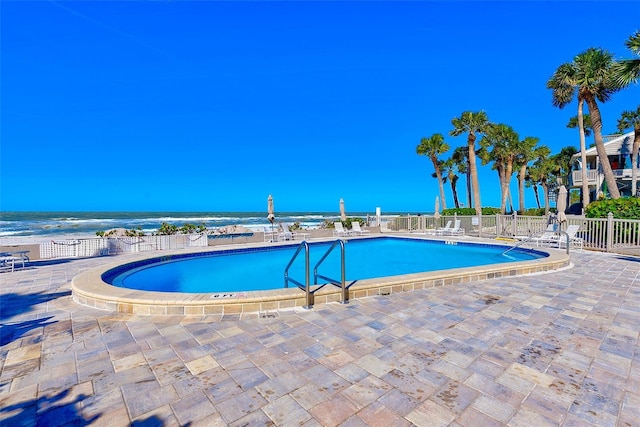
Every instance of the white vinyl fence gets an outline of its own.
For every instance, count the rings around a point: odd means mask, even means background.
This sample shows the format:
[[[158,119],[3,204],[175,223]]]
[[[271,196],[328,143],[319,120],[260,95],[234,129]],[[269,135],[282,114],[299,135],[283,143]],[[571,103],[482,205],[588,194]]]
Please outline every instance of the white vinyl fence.
[[[442,227],[449,221],[460,220],[466,235],[492,238],[509,238],[539,235],[547,228],[548,224],[555,220],[555,216],[534,217],[536,216],[508,215],[474,216],[444,215],[437,219],[431,216],[408,215],[404,216],[382,217],[382,231],[393,232],[424,232]],[[616,219],[610,213],[608,218],[587,218],[580,216],[567,215],[567,222],[562,224],[563,230],[569,225],[579,225],[577,236],[583,239],[585,249],[612,252],[624,252],[628,249],[640,250],[640,220]]]
[[[88,257],[111,255],[122,253],[155,251],[159,250],[182,249],[189,247],[208,247],[208,238],[206,234],[181,234],[177,235],[168,235],[128,237],[94,238],[70,240],[54,240],[40,245],[40,259]]]

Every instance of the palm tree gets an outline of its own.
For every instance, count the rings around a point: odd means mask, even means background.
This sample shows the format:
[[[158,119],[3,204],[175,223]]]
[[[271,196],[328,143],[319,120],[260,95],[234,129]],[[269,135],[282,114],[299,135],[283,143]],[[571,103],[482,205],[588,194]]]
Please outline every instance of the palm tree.
[[[518,181],[519,199],[519,213],[524,214],[526,209],[525,204],[525,181],[527,174],[528,163],[538,157],[537,151],[541,147],[536,147],[539,141],[539,138],[529,136],[520,141],[520,142],[516,156],[515,165],[519,168],[517,177]]]
[[[574,155],[578,153],[578,150],[573,146],[566,146],[561,149],[560,152],[552,157],[556,161],[558,168],[558,176],[562,176],[563,181],[567,181],[571,173],[572,167],[572,160]]]
[[[639,57],[635,59],[628,59],[619,61],[614,67],[615,79],[616,83],[621,87],[625,87],[633,83],[637,83],[640,78],[640,30],[633,33],[625,43],[626,47],[634,54]]]
[[[458,208],[460,207],[457,190],[457,182],[459,178],[457,174],[459,170],[459,166],[453,158],[453,155],[452,157],[443,162],[442,161],[443,175],[443,180],[444,182],[448,181],[451,187],[452,195],[455,207]]]
[[[591,122],[591,115],[582,113],[583,107],[583,101],[579,100],[578,110],[579,114],[576,116],[572,117],[567,125],[568,128],[578,128],[580,140],[581,163],[582,167],[581,171],[582,181],[582,187],[581,191],[582,195],[582,202],[583,210],[590,202],[590,196],[588,182],[587,162],[586,155],[586,137],[590,136],[593,128]]]
[[[640,148],[640,104],[636,111],[624,111],[618,121],[618,130],[623,133],[626,129],[633,128],[634,130],[634,141],[631,155],[632,169],[632,191],[631,195],[635,197],[638,195],[637,188],[638,164],[638,151]]]
[[[590,114],[582,114],[583,119],[583,123],[584,135],[587,137],[591,136],[592,128]],[[574,129],[579,128],[579,116],[577,115],[570,118],[566,128]]]
[[[416,153],[419,155],[424,155],[430,158],[434,167],[439,186],[440,198],[443,210],[447,209],[444,191],[444,187],[442,178],[441,165],[439,158],[440,155],[443,154],[449,150],[449,145],[444,142],[444,135],[437,133],[429,137],[423,137],[420,143],[416,148]]]
[[[519,149],[519,137],[512,127],[505,124],[493,124],[488,127],[485,135],[480,142],[482,149],[480,156],[485,164],[490,161],[494,162],[493,168],[498,172],[501,194],[501,213],[504,214],[506,210],[507,201],[510,195],[510,181],[513,174],[513,168]]]
[[[482,213],[482,209],[479,183],[476,160],[475,143],[478,134],[484,134],[489,124],[487,116],[484,111],[476,112],[465,111],[459,118],[455,118],[451,121],[454,128],[450,133],[453,137],[468,133],[467,141],[469,165],[469,171],[471,178],[476,215],[480,217]]]
[[[452,155],[451,160],[456,164],[458,173],[462,173],[465,174],[466,180],[466,184],[467,206],[470,207],[472,206],[472,197],[471,176],[469,172],[469,168],[468,147],[464,146],[462,147],[457,147],[454,151]]]
[[[578,120],[582,115],[582,101],[586,102],[590,113],[596,146],[606,183],[612,198],[617,199],[620,195],[612,169],[606,153],[602,136],[602,123],[601,116],[597,101],[606,102],[620,87],[614,83],[612,67],[614,63],[612,55],[603,49],[590,48],[576,56],[572,63],[562,64],[554,73],[547,83],[547,88],[553,89],[552,100],[553,105],[562,108],[571,102],[577,89],[578,103]],[[586,149],[582,144],[581,137],[581,149],[584,153]],[[584,129],[584,122],[579,128]]]
[[[545,215],[549,215],[550,205],[549,200],[548,183],[551,178],[552,180],[552,173],[556,168],[554,162],[549,157],[550,149],[542,145],[537,151],[537,157],[533,165],[529,169],[528,179],[534,187],[534,191],[536,194],[536,198],[538,202],[538,207],[540,207],[537,190],[537,184],[541,185],[544,193]]]

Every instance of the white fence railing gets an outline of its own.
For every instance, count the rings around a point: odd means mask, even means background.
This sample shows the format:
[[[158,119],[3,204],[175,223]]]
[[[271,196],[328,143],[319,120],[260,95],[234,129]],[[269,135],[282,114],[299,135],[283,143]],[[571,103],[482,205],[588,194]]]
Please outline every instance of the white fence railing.
[[[181,234],[179,235],[166,235],[131,237],[96,238],[69,240],[54,240],[40,245],[40,259],[90,257],[135,252],[143,252],[160,250],[179,249],[190,247],[208,247],[208,238],[206,234]]]
[[[433,216],[403,215],[383,218],[383,231],[412,232],[424,232],[442,227],[449,221],[459,220],[467,235],[483,237],[498,237],[511,238],[525,236],[534,236],[542,233],[553,219],[549,217],[525,216],[515,214],[511,215],[472,216],[444,215],[437,219]],[[611,252],[620,252],[624,249],[634,248],[640,250],[640,220],[616,219],[610,213],[608,218],[590,218],[568,215],[566,225],[579,225],[579,230],[577,236],[584,240],[584,248],[588,249]]]

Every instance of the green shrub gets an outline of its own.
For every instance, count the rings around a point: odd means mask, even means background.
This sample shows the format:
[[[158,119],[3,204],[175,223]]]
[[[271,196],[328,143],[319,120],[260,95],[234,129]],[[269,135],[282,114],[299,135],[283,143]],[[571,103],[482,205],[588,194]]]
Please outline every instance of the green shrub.
[[[545,208],[529,208],[528,210],[527,208],[523,214],[523,215],[528,216],[545,216]]]
[[[343,226],[348,229],[351,229],[352,227],[352,223],[355,222],[359,222],[361,226],[365,225],[365,220],[361,218],[357,217],[351,218],[347,217],[346,221],[342,221]]]
[[[640,198],[622,198],[618,199],[608,199],[595,201],[589,204],[585,210],[585,216],[588,218],[607,218],[609,211],[613,214],[614,218],[621,219],[640,219]]]
[[[125,236],[130,237],[136,237],[143,236],[145,235],[140,226],[136,229],[125,230]]]
[[[453,215],[455,214],[465,216],[475,216],[476,214],[475,208],[464,207],[466,208],[456,208],[446,209],[442,211],[442,215]],[[494,215],[500,213],[500,209],[491,207],[483,207],[481,211],[482,211],[482,215]]]
[[[204,224],[203,223],[197,226],[193,224],[187,223],[186,223],[179,229],[180,233],[185,234],[203,233],[207,230]]]
[[[347,217],[346,221],[341,221],[344,227],[350,229],[351,227],[352,222],[359,222],[361,226],[366,225],[366,221],[364,219],[357,217],[352,217],[354,218]],[[325,219],[322,224],[320,224],[319,228],[324,229],[334,229],[335,227],[333,223],[337,221],[329,220]]]

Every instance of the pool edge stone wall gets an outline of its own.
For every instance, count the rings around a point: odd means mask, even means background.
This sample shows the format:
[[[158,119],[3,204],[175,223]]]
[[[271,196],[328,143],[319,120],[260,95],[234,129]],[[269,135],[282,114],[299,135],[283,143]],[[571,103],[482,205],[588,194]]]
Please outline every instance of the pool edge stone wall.
[[[213,299],[212,294],[193,294],[138,291],[111,286],[101,280],[102,273],[113,266],[108,266],[81,273],[72,280],[72,297],[75,302],[81,305],[106,311],[128,314],[151,316],[204,316],[213,315],[220,316],[270,312],[300,308],[306,305],[304,292],[296,288],[247,292],[231,297]],[[457,284],[465,284],[495,278],[522,276],[537,273],[545,273],[570,266],[570,257],[561,251],[548,251],[549,256],[535,260],[456,269],[364,280],[353,285],[349,290],[349,299],[391,295],[397,293]],[[340,289],[332,286],[326,286],[315,294],[314,299],[315,305],[340,301]]]

